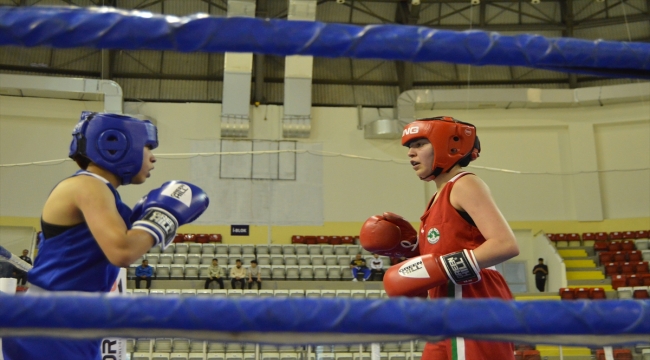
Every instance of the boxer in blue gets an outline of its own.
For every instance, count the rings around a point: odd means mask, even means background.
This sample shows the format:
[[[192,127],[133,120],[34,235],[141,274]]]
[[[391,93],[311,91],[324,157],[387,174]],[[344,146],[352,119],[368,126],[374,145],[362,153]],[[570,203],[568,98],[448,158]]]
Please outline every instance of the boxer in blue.
[[[84,112],[74,130],[69,155],[82,169],[55,186],[44,205],[42,213],[39,251],[28,279],[32,286],[27,293],[62,292],[109,292],[121,267],[127,267],[154,246],[167,247],[173,240],[178,227],[194,220],[203,213],[209,203],[207,195],[195,185],[178,181],[167,182],[141,199],[132,211],[121,199],[116,189],[121,185],[145,183],[156,160],[151,151],[158,146],[157,129],[151,122],[115,114]],[[57,359],[99,359],[100,340],[59,340],[47,338],[4,338],[2,351],[6,360]]]

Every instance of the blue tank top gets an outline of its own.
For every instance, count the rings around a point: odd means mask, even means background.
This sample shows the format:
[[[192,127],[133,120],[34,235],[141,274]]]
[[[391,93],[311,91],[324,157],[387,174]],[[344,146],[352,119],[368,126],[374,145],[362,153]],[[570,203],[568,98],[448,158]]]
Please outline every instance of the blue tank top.
[[[31,283],[43,289],[55,291],[109,292],[119,272],[119,268],[110,263],[92,235],[86,223],[84,222],[48,239],[41,238],[38,255],[35,259],[34,266],[28,273],[28,278]],[[17,338],[10,337],[3,339],[1,350],[6,360],[38,360],[46,358],[50,360],[69,360],[73,359],[100,360],[100,339],[76,340],[71,339],[63,340],[37,337]],[[93,176],[105,182],[115,197],[115,203],[118,211],[129,229],[131,226],[130,218],[131,209],[122,202],[119,195],[113,186],[100,176],[84,171],[79,171],[75,175]]]
[[[38,255],[34,261],[34,266],[28,273],[29,282],[43,289],[51,291],[74,291],[97,292],[109,292],[119,272],[119,267],[111,264],[92,235],[86,223],[84,222],[71,228],[56,236],[47,239],[41,238]],[[115,204],[120,215],[130,230],[131,224],[130,219],[131,209],[121,201],[119,194],[111,184],[100,176],[84,171],[79,171],[72,176],[93,176],[105,182],[115,197]]]

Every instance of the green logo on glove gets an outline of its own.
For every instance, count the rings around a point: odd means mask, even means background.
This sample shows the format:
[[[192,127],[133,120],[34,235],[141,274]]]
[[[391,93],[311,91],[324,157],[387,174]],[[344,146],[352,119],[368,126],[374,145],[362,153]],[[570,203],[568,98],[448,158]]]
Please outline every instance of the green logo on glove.
[[[431,244],[436,244],[440,239],[440,233],[438,229],[436,228],[430,228],[427,234],[427,241]]]

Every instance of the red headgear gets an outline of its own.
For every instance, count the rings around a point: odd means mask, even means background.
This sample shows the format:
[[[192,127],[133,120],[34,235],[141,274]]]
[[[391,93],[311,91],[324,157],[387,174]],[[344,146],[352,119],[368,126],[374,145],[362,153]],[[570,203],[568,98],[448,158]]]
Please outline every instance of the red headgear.
[[[402,145],[408,147],[409,143],[417,139],[424,138],[428,139],[432,145],[434,158],[433,163],[433,173],[425,178],[427,179],[433,179],[442,173],[450,171],[459,161],[469,155],[471,162],[479,157],[480,149],[480,143],[476,134],[476,127],[472,124],[461,122],[451,117],[444,117],[439,117],[420,119],[408,124],[403,131],[402,140]]]

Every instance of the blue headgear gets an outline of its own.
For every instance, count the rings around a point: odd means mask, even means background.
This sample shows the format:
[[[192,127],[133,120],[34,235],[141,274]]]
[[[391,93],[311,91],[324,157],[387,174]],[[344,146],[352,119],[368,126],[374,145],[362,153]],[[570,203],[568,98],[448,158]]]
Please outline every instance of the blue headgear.
[[[78,155],[88,158],[92,162],[118,176],[123,185],[131,183],[132,178],[141,170],[143,159],[143,150],[146,145],[153,149],[158,146],[157,133],[157,127],[147,120],[141,120],[128,116],[116,114],[88,112],[83,111],[80,120],[73,130],[73,137],[70,147],[69,157],[74,159]]]

